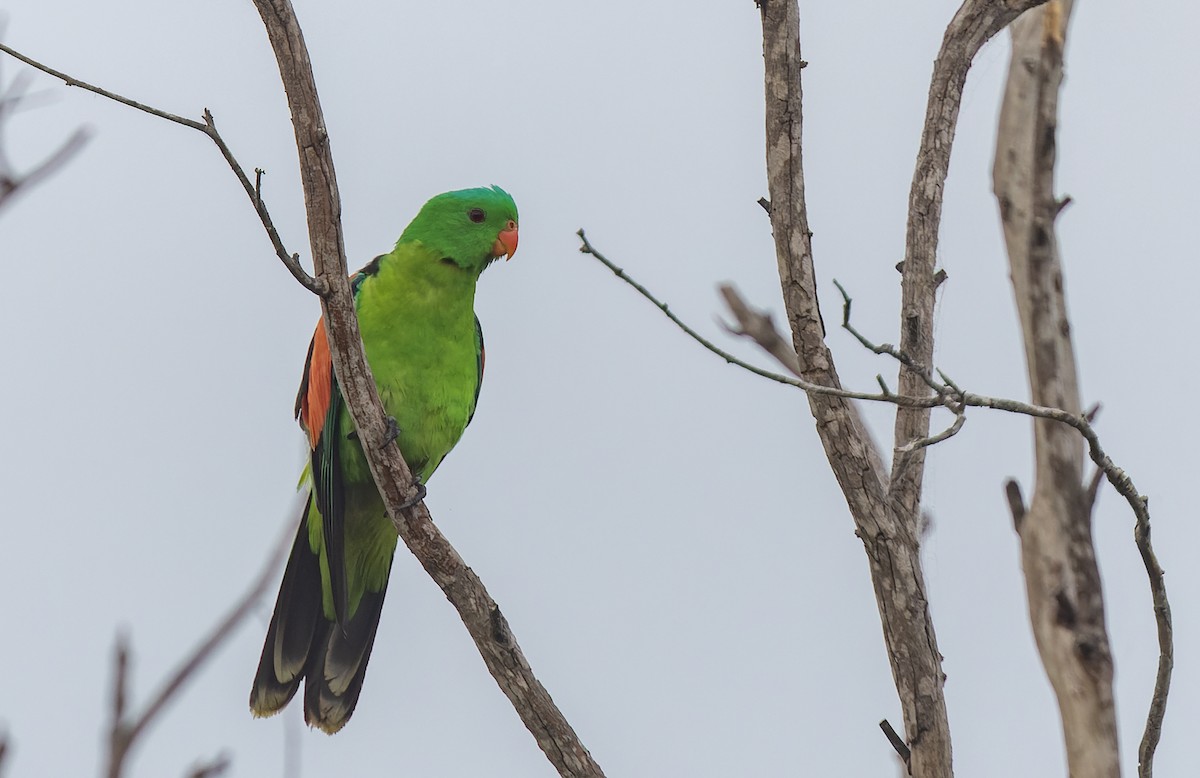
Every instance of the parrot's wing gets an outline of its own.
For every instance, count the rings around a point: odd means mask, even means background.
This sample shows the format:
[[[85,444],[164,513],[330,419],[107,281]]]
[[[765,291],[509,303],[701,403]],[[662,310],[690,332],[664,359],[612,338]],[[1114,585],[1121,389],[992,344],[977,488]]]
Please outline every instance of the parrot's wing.
[[[348,590],[346,580],[344,539],[345,482],[340,460],[342,441],[338,439],[339,419],[344,403],[333,369],[325,325],[320,322],[312,339],[296,405],[296,413],[308,436],[311,450],[311,466],[316,506],[322,518],[322,533],[328,566],[332,599],[337,621],[344,626],[348,617]]]
[[[469,425],[474,416],[481,389],[486,359],[483,335],[481,325],[477,315],[475,318],[475,337],[477,352],[477,378],[474,398],[472,401],[471,410],[466,424]]]

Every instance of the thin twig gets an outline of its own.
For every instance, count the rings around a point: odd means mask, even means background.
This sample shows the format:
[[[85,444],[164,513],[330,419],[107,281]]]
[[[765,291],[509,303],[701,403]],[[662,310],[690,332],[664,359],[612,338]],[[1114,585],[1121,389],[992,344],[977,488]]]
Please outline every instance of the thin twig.
[[[204,132],[204,126],[195,120],[189,119],[146,105],[75,78],[67,74],[49,67],[19,52],[0,42],[0,50],[34,68],[63,81],[68,86],[78,87],[158,117]]]
[[[710,351],[723,359],[728,363],[736,365],[765,378],[781,383],[801,387],[805,382],[765,370],[748,363],[721,349],[695,331],[672,312],[667,304],[661,301],[593,247],[586,237],[585,231],[581,228],[576,233],[581,239],[580,252],[594,257],[618,277],[627,283],[653,304],[685,333]]]
[[[944,387],[934,380],[931,375],[929,369],[890,343],[875,344],[858,331],[851,323],[851,315],[852,299],[840,282],[834,279],[833,283],[843,297],[843,312],[842,327],[854,337],[867,349],[878,355],[886,355],[890,356],[921,378],[929,387],[940,394],[944,394]]]
[[[1160,740],[1173,669],[1173,623],[1165,586],[1164,573],[1153,550],[1148,510],[1138,514],[1135,530],[1135,541],[1149,579],[1156,622],[1159,653],[1156,680],[1142,740],[1139,745],[1139,774],[1141,778],[1151,778],[1154,753]]]
[[[270,556],[251,586],[225,617],[193,651],[190,655],[168,679],[139,716],[132,721],[128,721],[126,715],[128,688],[128,641],[124,634],[119,635],[117,641],[113,717],[110,739],[110,755],[107,778],[118,778],[122,775],[126,756],[139,737],[205,662],[254,608],[275,579],[290,548],[297,529],[297,522],[289,522]]]
[[[20,190],[29,188],[52,174],[65,164],[68,159],[78,153],[91,135],[85,128],[79,128],[53,152],[31,170],[23,174],[17,173],[7,156],[2,137],[6,122],[13,114],[19,105],[27,99],[26,90],[30,80],[21,72],[0,95],[0,207],[9,202]]]
[[[908,746],[895,730],[887,719],[884,719],[879,722],[879,726],[897,754],[903,762],[907,770],[911,773],[911,752]]]
[[[128,751],[129,741],[127,728],[124,722],[127,705],[128,688],[129,642],[127,634],[121,631],[115,640],[114,659],[112,713],[110,732],[110,752],[108,778],[120,778],[124,757]]]
[[[650,291],[609,260],[590,243],[582,229],[577,232],[582,242],[579,252],[591,255],[604,265],[619,278],[632,287],[648,300],[686,334],[706,349],[729,363],[775,382],[795,387],[809,393],[852,399],[876,401],[884,400],[903,405],[912,403],[919,407],[931,407],[942,404],[934,398],[913,398],[880,393],[876,394],[857,392],[812,383],[798,377],[791,377],[765,370],[742,360],[712,343],[684,322]],[[735,328],[725,325],[731,333],[750,336],[750,330],[765,335],[765,330],[751,317],[762,316],[743,304],[739,309],[735,304],[733,312],[739,320],[739,327]],[[794,352],[788,352],[783,338],[776,333],[769,345],[760,344],[790,370],[798,375]],[[728,300],[732,294],[736,300],[741,300],[734,289],[726,292],[723,287],[722,292]],[[746,318],[738,317],[738,312],[745,312]]]
[[[1128,502],[1137,520],[1138,546],[1150,575],[1156,613],[1170,612],[1166,605],[1161,570],[1149,544],[1149,515],[1145,497],[1139,493],[1127,473],[1116,465],[1102,447],[1097,433],[1084,415],[1073,414],[1061,409],[964,391],[940,370],[944,383],[932,382],[936,396],[918,397],[893,394],[881,383],[882,391],[878,393],[857,392],[824,386],[768,372],[737,359],[697,334],[661,303],[655,295],[602,255],[581,235],[584,242],[581,252],[592,255],[661,310],[680,328],[706,349],[728,361],[777,382],[793,386],[807,392],[872,402],[882,402],[909,407],[946,407],[957,415],[959,406],[984,408],[1060,422],[1077,430],[1087,443],[1089,456],[1122,497]],[[768,353],[775,355],[781,334],[763,334],[760,320],[739,321],[739,328],[730,330],[751,337]],[[739,311],[769,319],[738,298],[732,309],[736,316]],[[1170,624],[1160,619],[1160,642],[1170,640]],[[895,354],[886,350],[882,352],[906,364],[916,364],[897,349]],[[1160,659],[1160,678],[1164,672],[1169,680],[1170,666],[1163,670],[1163,661],[1170,663],[1170,657],[1163,653],[1166,660]],[[730,286],[731,294],[738,295]]]
[[[197,762],[191,769],[187,775],[187,778],[214,778],[225,773],[231,765],[231,760],[228,754],[223,753],[209,761],[205,761]]]
[[[955,415],[955,419],[951,426],[936,434],[920,439],[912,441],[898,448],[897,452],[906,455],[918,450],[941,442],[957,434],[965,423],[965,415],[961,409]]]
[[[198,131],[209,137],[216,145],[248,195],[278,256],[296,280],[313,293],[323,297],[328,287],[323,280],[309,275],[300,264],[298,256],[287,252],[261,197],[261,188],[256,188],[251,182],[216,128],[211,112],[205,108],[203,122],[180,116],[139,102],[81,80],[43,64],[1,43],[0,50],[36,69],[63,81],[66,85],[78,87],[143,112]]]

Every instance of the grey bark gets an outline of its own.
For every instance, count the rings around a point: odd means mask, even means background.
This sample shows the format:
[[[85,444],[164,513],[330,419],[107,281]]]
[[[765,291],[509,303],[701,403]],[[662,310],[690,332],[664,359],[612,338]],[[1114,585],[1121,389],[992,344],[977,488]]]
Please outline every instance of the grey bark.
[[[929,608],[920,555],[920,504],[924,462],[923,448],[896,457],[889,474],[854,405],[844,398],[808,393],[808,399],[825,452],[844,495],[866,551],[893,677],[903,711],[910,772],[913,776],[944,778],[953,775],[951,739],[943,691],[945,678]],[[801,58],[798,8],[795,0],[763,0],[760,4],[764,38],[767,166],[771,217],[784,302],[804,380],[841,388],[831,353],[826,346],[817,296],[810,227],[807,220],[801,150],[802,122]],[[963,87],[970,64],[981,46],[1025,10],[1046,0],[966,0],[948,26],[933,72],[925,122],[910,198],[902,293],[901,349],[927,371],[933,365],[932,317],[936,287],[935,262],[943,192]],[[928,409],[898,408],[894,444],[897,450],[929,435]],[[929,387],[917,371],[903,369],[899,386],[901,395],[928,395]]]
[[[1106,629],[1101,584],[1091,533],[1091,501],[1083,482],[1084,442],[1073,428],[1048,420],[1035,419],[1035,493],[1026,509],[1010,484],[1009,496],[1019,537],[1032,626],[1042,662],[1057,697],[1071,776],[1115,778],[1121,774],[1112,681],[1113,662]],[[1012,26],[1013,51],[1001,113],[993,178],[1010,262],[1012,282],[1023,335],[1032,402],[1080,414],[1081,404],[1064,291],[1064,276],[1053,225],[1061,208],[1054,191],[1058,97],[1063,71],[1063,49],[1072,0],[1053,0],[1044,7],[1025,15]]]
[[[348,279],[340,215],[340,202],[331,152],[306,46],[290,0],[254,0],[264,23],[279,66],[291,112],[299,154],[312,253],[317,277],[328,285],[322,304],[335,370],[377,486],[401,538],[458,611],[494,679],[560,775],[575,778],[603,776],[602,771],[531,670],[502,613],[481,582],[435,526],[423,502],[400,509],[415,492],[411,472],[394,443],[388,442],[384,412],[363,350]]]

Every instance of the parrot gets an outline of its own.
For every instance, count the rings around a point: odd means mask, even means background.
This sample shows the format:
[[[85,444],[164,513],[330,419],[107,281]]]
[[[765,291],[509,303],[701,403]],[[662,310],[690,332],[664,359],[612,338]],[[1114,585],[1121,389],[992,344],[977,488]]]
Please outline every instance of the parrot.
[[[284,709],[304,681],[303,707],[306,724],[332,735],[344,727],[356,707],[376,634],[398,536],[371,475],[333,369],[325,325],[320,321],[311,340],[294,411],[312,452],[299,486],[309,492],[282,580],[249,699],[253,716],[268,717]],[[398,447],[414,476],[420,497],[427,481],[473,420],[486,360],[482,330],[474,309],[475,288],[482,271],[499,257],[511,258],[518,246],[518,213],[513,197],[497,186],[450,191],[430,198],[403,232],[391,252],[377,257],[351,277],[351,284],[365,352]]]

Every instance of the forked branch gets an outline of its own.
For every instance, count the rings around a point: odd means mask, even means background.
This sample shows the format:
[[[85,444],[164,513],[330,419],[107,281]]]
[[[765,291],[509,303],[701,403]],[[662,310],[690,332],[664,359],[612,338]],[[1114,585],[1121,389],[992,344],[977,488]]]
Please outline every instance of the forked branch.
[[[106,775],[110,778],[119,778],[123,775],[127,758],[133,746],[168,705],[256,606],[275,579],[291,546],[297,525],[293,521],[286,528],[261,572],[244,595],[165,682],[139,715],[132,717],[128,715],[129,695],[130,648],[127,635],[118,634],[114,656],[112,718],[109,731],[109,755]],[[216,775],[224,766],[214,771],[218,763],[227,764],[226,758],[209,764],[207,775]]]

